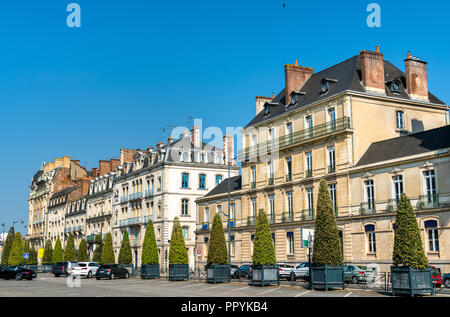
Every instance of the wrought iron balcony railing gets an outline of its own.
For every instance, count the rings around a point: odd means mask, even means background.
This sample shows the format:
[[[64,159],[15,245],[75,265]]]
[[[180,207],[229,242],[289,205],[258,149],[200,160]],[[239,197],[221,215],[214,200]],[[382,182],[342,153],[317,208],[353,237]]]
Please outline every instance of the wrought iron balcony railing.
[[[282,215],[282,222],[284,223],[289,222],[293,222],[294,220],[294,215],[293,211],[286,211],[288,212],[283,212]]]
[[[274,178],[272,177],[268,179],[268,183],[269,185],[273,185],[274,183]]]
[[[249,216],[247,220],[247,225],[255,225],[256,223],[256,216]]]
[[[374,201],[369,201],[371,202],[364,202],[360,204],[360,214],[363,215],[368,214],[372,214],[376,213],[376,206]]]
[[[305,177],[308,178],[312,177],[312,170],[306,170],[305,173]]]
[[[336,170],[335,166],[333,164],[332,166],[328,166],[328,173],[334,173]]]
[[[286,182],[291,182],[292,180],[292,174],[288,174],[287,176],[286,174]]]
[[[314,218],[314,210],[312,209],[304,209],[302,212],[301,216],[302,220],[313,220]]]
[[[421,210],[424,209],[435,209],[440,207],[439,200],[439,195],[437,194],[430,194],[428,195],[423,195],[419,196],[419,199],[417,203],[417,209]]]

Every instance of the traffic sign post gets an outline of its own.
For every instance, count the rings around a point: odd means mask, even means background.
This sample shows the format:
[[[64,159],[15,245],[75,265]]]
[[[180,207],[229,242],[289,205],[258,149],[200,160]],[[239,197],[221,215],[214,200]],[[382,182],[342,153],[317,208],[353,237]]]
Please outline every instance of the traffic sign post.
[[[29,259],[29,253],[24,253],[23,258],[25,259]]]

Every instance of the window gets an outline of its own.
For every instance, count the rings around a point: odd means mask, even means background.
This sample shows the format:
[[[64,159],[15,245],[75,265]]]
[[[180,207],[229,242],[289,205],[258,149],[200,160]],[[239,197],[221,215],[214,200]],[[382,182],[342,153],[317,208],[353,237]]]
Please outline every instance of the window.
[[[230,205],[230,218],[231,220],[235,220],[236,218],[236,211],[235,202],[231,202]]]
[[[335,108],[332,108],[328,109],[328,118],[330,122],[334,122],[336,119],[336,113]]]
[[[403,180],[401,175],[398,175],[393,177],[394,189],[394,199],[395,197],[396,201],[399,201],[400,198],[402,193],[403,193]]]
[[[288,254],[294,254],[294,239],[293,232],[287,232],[287,236],[288,250]]]
[[[307,188],[307,199],[308,215],[311,216],[313,215],[313,188]]]
[[[331,173],[335,172],[335,148],[336,147],[332,146],[328,148],[328,152],[329,166],[329,173]]]
[[[287,157],[286,160],[286,173],[287,181],[291,181],[292,179],[292,161],[291,157]]]
[[[321,84],[321,93],[324,94],[328,92],[329,88],[329,81],[325,79],[322,79]]]
[[[392,93],[396,93],[401,94],[402,92],[401,85],[399,80],[396,80],[392,81],[390,85],[390,89]]]
[[[429,251],[434,252],[440,251],[439,250],[439,238],[437,226],[437,221],[435,220],[427,220],[429,221],[425,221],[425,227],[427,231],[428,235],[429,249]]]
[[[336,190],[336,184],[329,184],[328,187],[332,201],[332,204],[336,214],[337,211],[337,207]]]
[[[183,152],[182,157],[182,161],[185,162],[189,162],[189,153],[187,152]]]
[[[274,209],[274,195],[269,195],[269,220],[275,221],[273,220],[275,220]]]
[[[430,204],[435,203],[437,200],[437,195],[435,174],[434,170],[429,170],[424,172],[425,183],[426,187],[426,195],[427,203]]]
[[[368,210],[375,210],[375,205],[374,186],[374,181],[372,180],[367,180],[369,181],[365,181],[366,196],[367,206]]]
[[[404,112],[402,111],[396,111],[396,119],[397,129],[403,129],[405,128],[404,123]]]
[[[256,198],[252,198],[251,200],[252,206],[252,216],[255,217],[256,217],[257,213],[256,207],[257,208],[256,202]]]
[[[215,162],[216,164],[220,164],[222,161],[222,156],[218,154],[215,156]]]
[[[200,174],[199,177],[199,189],[206,189],[206,175],[204,174]]]
[[[312,115],[310,115],[305,118],[306,120],[306,129],[309,129],[309,137],[312,137],[313,135],[313,119]]]
[[[366,225],[365,227],[365,231],[367,236],[368,246],[368,252],[371,253],[375,253],[376,251],[376,243],[375,230],[375,226],[373,225]]]
[[[289,144],[293,143],[293,126],[291,122],[290,122],[286,124],[286,131],[288,136],[288,140],[287,140]]]
[[[251,255],[253,255],[254,240],[254,235],[255,234],[251,235]]]
[[[190,239],[189,238],[189,228],[187,227],[183,227],[182,230],[183,234],[183,238],[186,240]]]
[[[223,176],[221,175],[216,175],[216,185],[218,185],[222,182],[223,178]]]
[[[264,106],[264,115],[268,115],[269,114],[271,109],[270,105],[267,104],[267,102]]]
[[[222,218],[222,205],[217,205],[217,212]]]
[[[189,188],[189,174],[187,173],[182,173],[182,188]]]
[[[231,236],[230,237],[230,254],[231,256],[235,256],[235,236],[233,235]]]
[[[161,191],[162,185],[162,181],[161,177],[158,177],[158,191]]]
[[[292,202],[293,204],[292,197],[292,192],[288,192],[286,193],[287,195],[287,204],[289,215],[292,215]]]
[[[272,180],[273,182],[274,176],[274,172],[273,161],[271,161],[268,163],[269,175],[269,180]]]
[[[181,215],[186,216],[188,215],[188,199],[182,199],[182,210]]]
[[[201,163],[206,163],[206,155],[203,153],[201,153],[200,156]]]
[[[312,152],[307,152],[306,155],[306,177],[311,177],[312,175]]]
[[[251,169],[251,177],[252,187],[253,189],[256,185],[256,166],[252,166]]]
[[[204,222],[209,223],[210,215],[210,211],[209,207],[205,207],[205,213]]]

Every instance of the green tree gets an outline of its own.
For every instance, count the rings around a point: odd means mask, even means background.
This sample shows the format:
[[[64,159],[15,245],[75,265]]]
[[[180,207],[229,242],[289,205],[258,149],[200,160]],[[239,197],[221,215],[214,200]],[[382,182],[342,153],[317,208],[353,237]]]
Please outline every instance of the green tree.
[[[423,269],[428,267],[428,261],[425,253],[420,235],[420,231],[417,220],[409,199],[405,194],[402,194],[397,206],[397,210],[394,235],[393,266],[410,266],[416,269]]]
[[[93,258],[93,261],[97,263],[102,263],[102,257],[104,242],[102,239],[102,237],[100,234],[96,234],[94,242],[95,246]]]
[[[34,246],[33,246],[30,251],[29,254],[29,258],[27,262],[28,265],[36,265],[38,264],[38,260],[37,256],[38,256],[37,252]]]
[[[7,266],[9,261],[9,256],[14,238],[14,231],[13,227],[11,227],[7,235],[4,245],[2,253],[1,265]]]
[[[327,265],[336,266],[343,265],[343,258],[338,230],[334,214],[334,211],[332,202],[327,183],[323,178],[320,183],[317,203],[315,225],[314,239],[312,259],[312,263],[319,265]]]
[[[123,237],[120,248],[119,255],[118,263],[121,264],[132,264],[132,255],[131,251],[130,242],[127,230],[124,230]]]
[[[182,230],[178,217],[175,217],[171,237],[169,253],[169,264],[188,264],[188,256],[186,248]]]
[[[52,263],[63,262],[64,258],[63,255],[63,251],[61,243],[59,236],[57,240],[58,241],[56,241],[52,256]]]
[[[74,237],[72,233],[71,233],[67,241],[64,252],[64,261],[75,261],[76,259],[75,248],[74,241]]]
[[[156,240],[153,223],[150,219],[147,224],[143,243],[141,261],[143,265],[148,264],[159,264],[159,257],[158,253]]]
[[[8,265],[15,266],[21,265],[24,261],[23,256],[23,246],[22,237],[20,233],[21,232],[17,232],[14,237],[14,238],[9,256]]]
[[[85,239],[83,238],[80,242],[79,249],[78,247],[77,261],[80,262],[84,262],[89,261],[88,256],[87,247],[87,243]]]
[[[223,265],[228,264],[228,253],[225,239],[224,230],[221,217],[217,212],[214,218],[210,235],[210,240],[208,248],[207,263],[209,265],[214,264],[219,265]]]
[[[264,210],[260,209],[257,216],[255,233],[254,237],[253,246],[253,265],[276,265],[276,258],[274,246],[267,216]]]
[[[50,239],[46,240],[45,246],[42,263],[45,264],[52,264],[53,262],[53,251],[52,244]]]
[[[114,264],[115,262],[115,258],[113,249],[112,238],[111,233],[107,233],[106,238],[104,243],[103,248],[101,259],[101,263],[104,264]]]

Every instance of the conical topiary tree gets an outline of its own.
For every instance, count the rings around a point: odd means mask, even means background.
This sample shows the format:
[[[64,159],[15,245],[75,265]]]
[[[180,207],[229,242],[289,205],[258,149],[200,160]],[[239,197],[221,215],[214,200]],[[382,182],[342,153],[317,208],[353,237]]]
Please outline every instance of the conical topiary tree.
[[[427,258],[425,254],[422,242],[420,235],[420,231],[415,214],[411,205],[410,201],[407,196],[403,193],[397,205],[397,210],[395,226],[394,239],[393,262],[393,266],[409,266],[416,269],[426,269],[429,265]]]
[[[37,252],[34,246],[33,246],[29,252],[29,259],[27,260],[27,264],[30,265],[36,265],[38,264],[38,260],[37,256],[38,256]]]
[[[120,264],[132,264],[132,256],[129,238],[127,230],[125,230],[123,234],[123,237],[119,253],[119,257],[118,262]]]
[[[79,249],[78,247],[77,261],[80,262],[87,262],[89,259],[88,260],[87,244],[86,240],[83,238],[80,242]]]
[[[142,251],[142,255],[141,259],[142,265],[151,264],[159,264],[159,257],[158,253],[156,240],[153,223],[150,219],[147,224],[143,243]]]
[[[175,216],[174,221],[174,225],[172,231],[170,244],[169,255],[169,264],[188,264],[188,257],[184,239],[182,229],[179,222],[179,218]]]
[[[323,178],[320,183],[316,212],[315,226],[313,250],[312,257],[312,263],[318,265],[325,265],[336,266],[343,265],[343,257],[340,242],[339,234],[334,214],[333,206],[327,183]]]
[[[103,249],[100,263],[105,264],[114,264],[115,262],[115,258],[113,248],[112,238],[111,233],[107,233],[103,247]]]
[[[267,215],[263,209],[260,209],[257,216],[256,222],[256,226],[253,244],[253,265],[257,266],[262,265],[276,265],[276,256]]]
[[[63,254],[63,250],[61,244],[60,238],[58,237],[57,241],[56,241],[52,256],[52,263],[63,262],[64,259]]]
[[[64,251],[64,261],[75,261],[76,259],[75,248],[74,241],[74,237],[72,233],[71,233],[67,241]]]
[[[53,262],[53,251],[52,244],[50,239],[46,240],[45,246],[42,263],[45,264],[52,264]]]
[[[14,237],[14,238],[9,256],[8,265],[15,266],[16,266],[20,265],[24,263],[23,254],[23,246],[22,237],[20,233],[21,232],[17,232]]]
[[[95,237],[94,244],[95,246],[93,258],[93,261],[97,263],[102,263],[102,256],[104,243],[100,234],[97,234]]]
[[[207,265],[211,265],[213,264],[220,265],[224,265],[228,264],[228,254],[222,222],[221,216],[217,212],[214,218],[210,235],[210,240],[208,248]]]
[[[13,227],[11,227],[8,233],[3,247],[2,254],[1,265],[7,266],[9,261],[9,256],[12,245],[14,238],[14,231]]]

